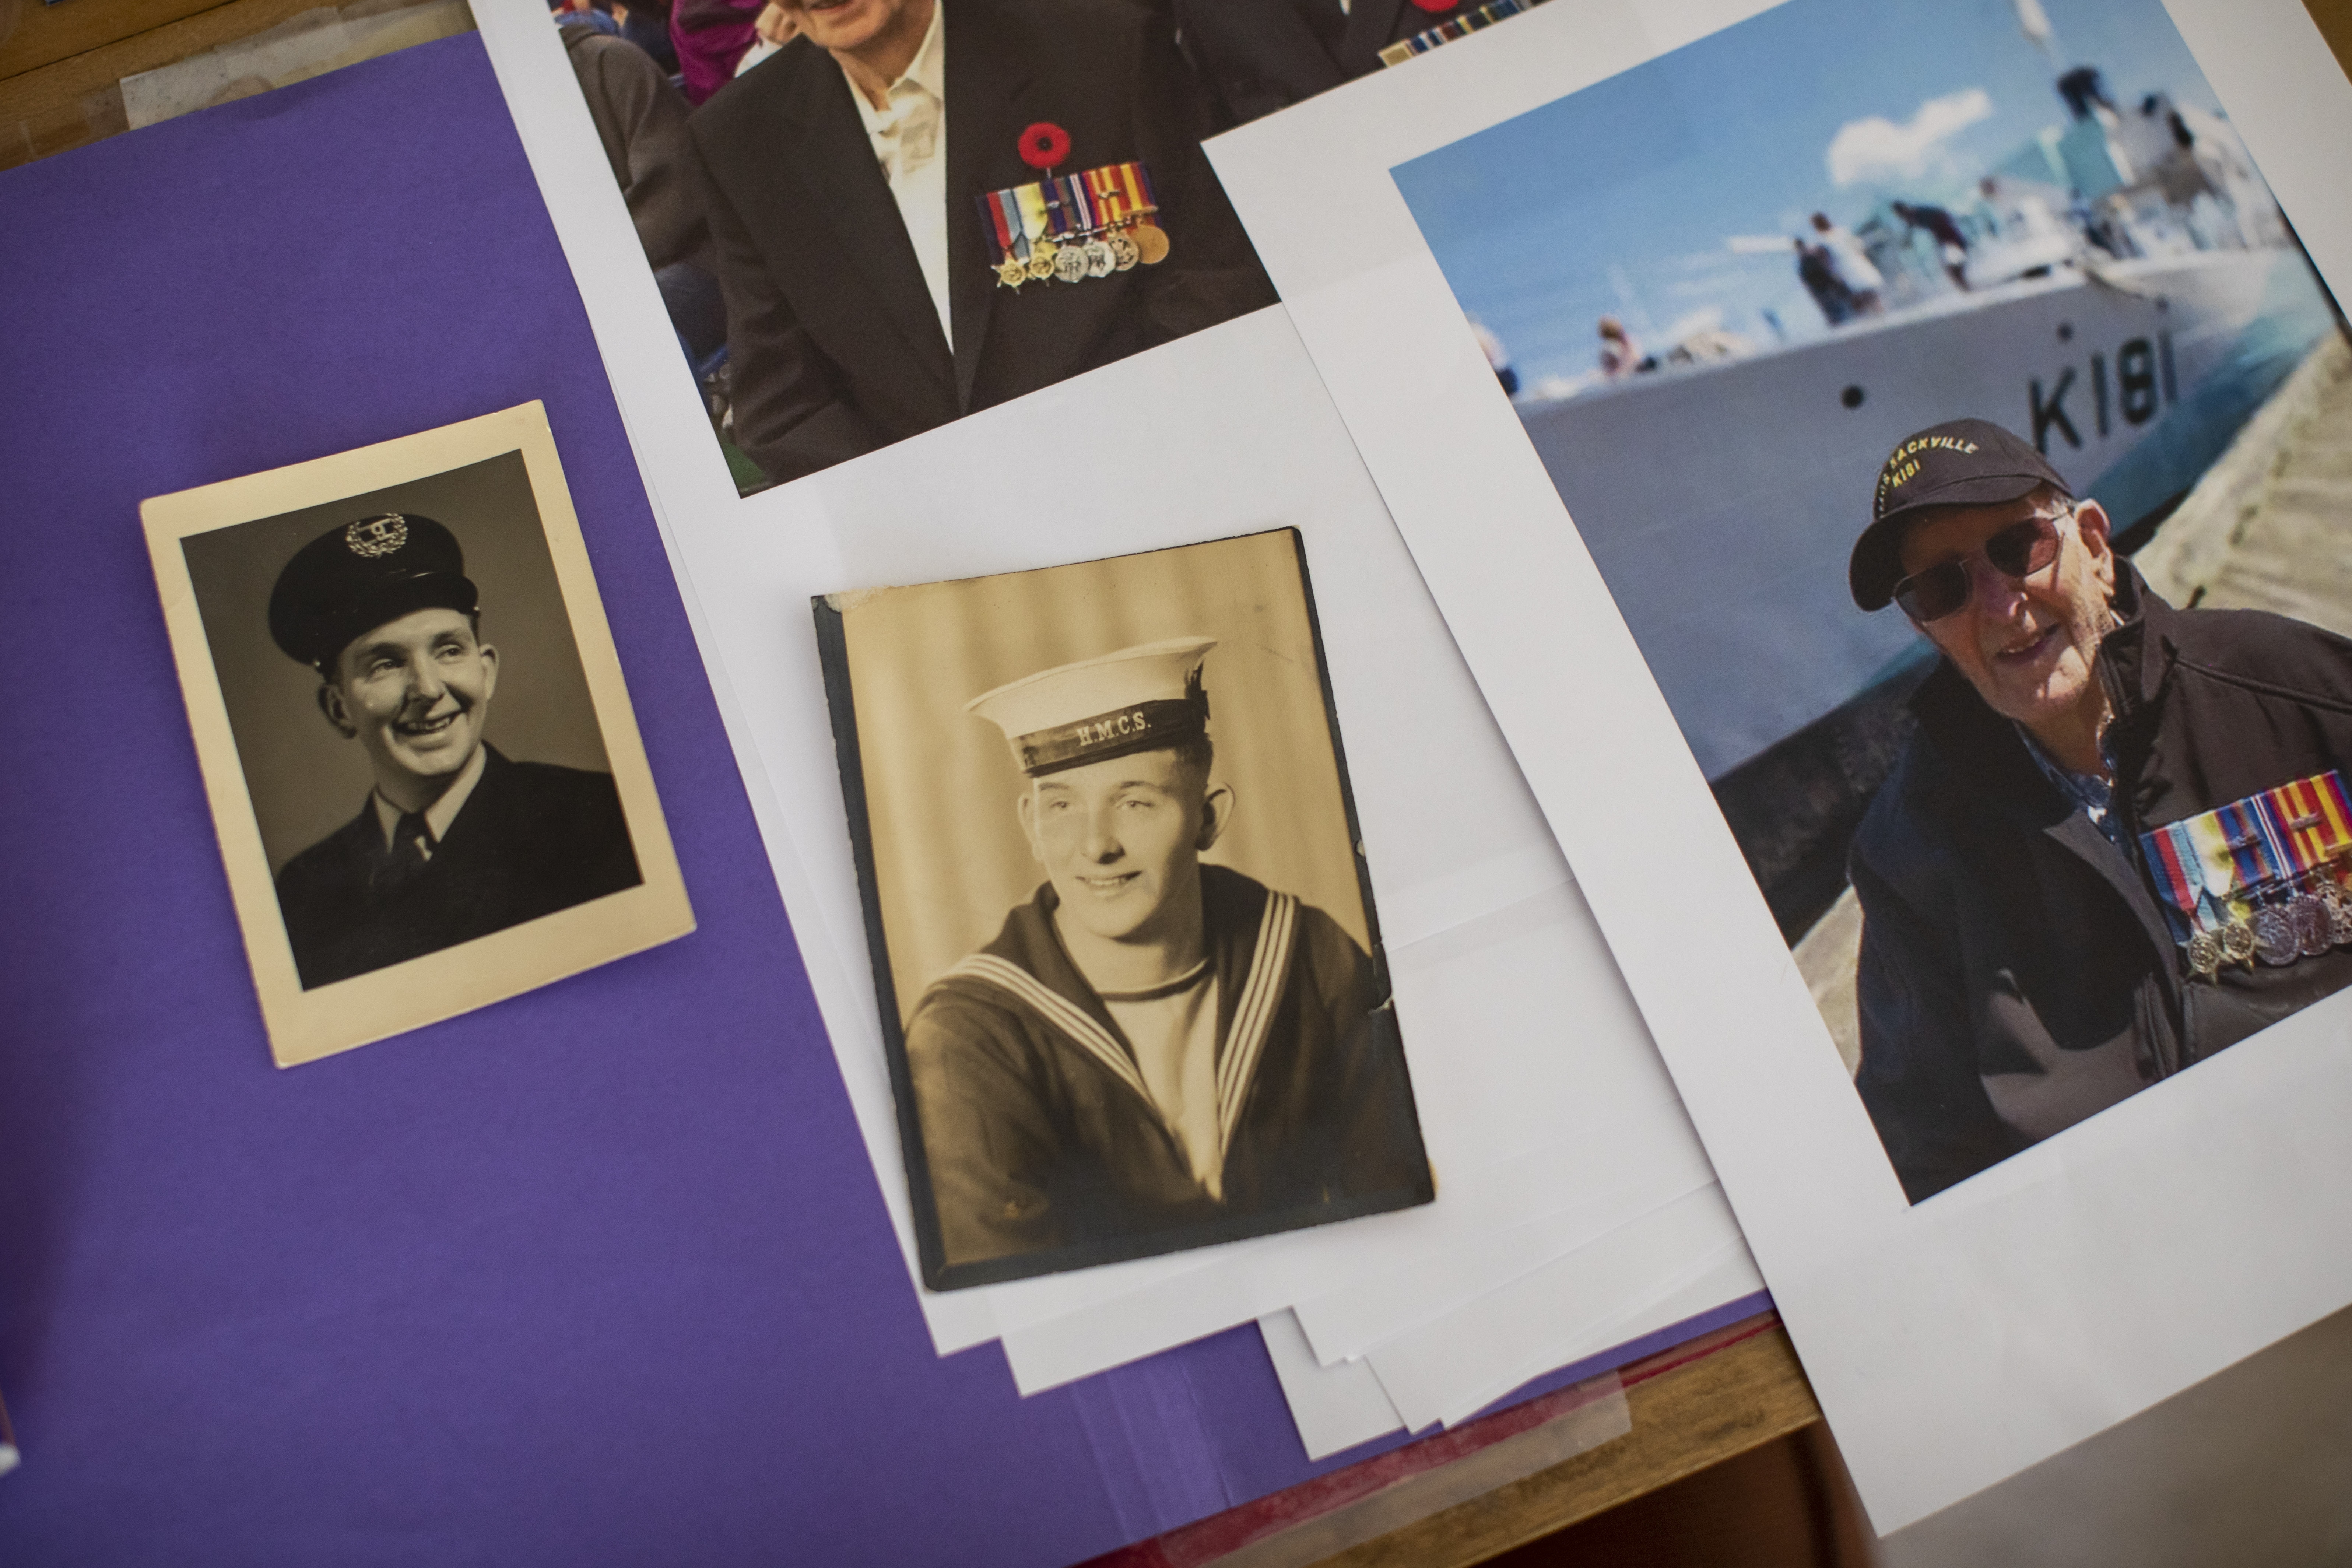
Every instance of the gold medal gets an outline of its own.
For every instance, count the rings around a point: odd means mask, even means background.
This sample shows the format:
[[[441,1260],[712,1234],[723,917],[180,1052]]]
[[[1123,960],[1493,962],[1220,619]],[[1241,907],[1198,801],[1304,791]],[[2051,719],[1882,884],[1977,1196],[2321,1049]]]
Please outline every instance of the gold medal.
[[[2259,944],[2253,927],[2242,920],[2232,920],[2221,931],[2221,938],[2226,961],[2232,963],[2252,963],[2257,952]]]
[[[1041,239],[1034,243],[1025,265],[1026,273],[1031,279],[1042,281],[1053,278],[1056,273],[1055,259],[1058,248],[1050,241]]]
[[[2210,980],[2217,976],[2224,958],[2221,941],[2210,932],[2200,931],[2192,935],[2187,944],[2188,961],[2193,974]]]
[[[1001,286],[1016,289],[1028,279],[1028,270],[1025,263],[1020,258],[1008,255],[995,269]]]
[[[1171,241],[1165,232],[1154,225],[1147,222],[1137,224],[1131,231],[1131,237],[1138,247],[1139,262],[1144,265],[1156,265],[1166,258],[1171,247]]]

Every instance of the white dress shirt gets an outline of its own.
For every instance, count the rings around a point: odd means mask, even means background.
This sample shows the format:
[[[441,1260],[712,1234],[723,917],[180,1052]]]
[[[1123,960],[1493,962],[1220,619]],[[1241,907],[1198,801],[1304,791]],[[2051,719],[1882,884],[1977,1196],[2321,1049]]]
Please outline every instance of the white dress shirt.
[[[943,0],[934,0],[933,14],[923,40],[906,71],[887,88],[885,109],[877,110],[854,81],[850,83],[852,97],[898,206],[949,345],[953,343],[949,274],[946,175],[947,135],[944,104]]]

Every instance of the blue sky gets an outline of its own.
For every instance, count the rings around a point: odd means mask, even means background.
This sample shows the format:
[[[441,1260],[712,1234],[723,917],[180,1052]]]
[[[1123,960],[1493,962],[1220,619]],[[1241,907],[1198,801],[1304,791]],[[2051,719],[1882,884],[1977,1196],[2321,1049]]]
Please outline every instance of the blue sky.
[[[1794,277],[1793,257],[1731,255],[1729,236],[1796,234],[1814,209],[1852,225],[1885,196],[1927,194],[1977,173],[2067,116],[2053,85],[2060,71],[2079,63],[2100,67],[2118,103],[2161,87],[2185,106],[2220,107],[2158,0],[2042,0],[2054,31],[2055,60],[2021,34],[2013,0],[1792,0],[1770,12],[1395,169],[1394,177],[1463,306],[1499,334],[1525,384],[1592,369],[1599,316],[1614,312],[1656,339],[1671,325],[1709,307],[1722,310],[1727,327],[1769,340],[1761,311],[1774,309],[1791,337],[1822,331],[1821,319]],[[1827,155],[1843,128],[1876,118],[1887,127],[1848,132],[1847,148],[1903,150],[1906,130],[1932,128],[1938,118],[1973,121],[1925,145],[1916,175],[1881,159],[1874,171],[1847,158],[1847,184],[1833,182]]]

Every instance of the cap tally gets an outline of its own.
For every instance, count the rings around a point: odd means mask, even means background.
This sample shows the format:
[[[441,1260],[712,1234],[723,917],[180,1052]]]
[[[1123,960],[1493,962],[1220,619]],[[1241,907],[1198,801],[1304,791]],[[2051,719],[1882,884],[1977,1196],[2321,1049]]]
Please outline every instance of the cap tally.
[[[1179,746],[1206,732],[1209,705],[1201,682],[1201,664],[1216,639],[1183,637],[1130,647],[1083,661],[1050,668],[984,693],[967,703],[965,709],[1000,727],[1024,771],[1034,777],[1129,753]]]
[[[1901,574],[1899,550],[1902,535],[1913,515],[1929,507],[1997,505],[2015,500],[2047,484],[2072,500],[2072,489],[2034,446],[2001,426],[1979,418],[1948,421],[1920,431],[1898,444],[1882,465],[1874,489],[1871,522],[1856,540],[1849,562],[1849,590],[1859,607],[1874,612],[1888,604]]]

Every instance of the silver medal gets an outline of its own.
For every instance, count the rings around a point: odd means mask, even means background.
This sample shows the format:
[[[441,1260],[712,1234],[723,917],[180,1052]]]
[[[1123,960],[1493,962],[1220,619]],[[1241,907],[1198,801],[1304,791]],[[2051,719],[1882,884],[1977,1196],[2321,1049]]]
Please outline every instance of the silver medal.
[[[2255,910],[2252,922],[2256,944],[2256,956],[2267,966],[2283,966],[2292,963],[2300,955],[2300,946],[2294,922],[2284,910],[2276,906],[2266,906]]]
[[[2332,923],[2326,904],[2319,897],[2303,893],[2293,899],[2287,907],[2295,930],[2300,956],[2317,957],[2326,952],[2333,944]]]
[[[1070,245],[1058,248],[1053,258],[1053,276],[1056,280],[1066,283],[1073,283],[1085,279],[1088,275],[1088,262],[1084,249],[1081,246]]]
[[[2340,889],[2330,887],[2324,889],[2320,896],[2329,913],[2332,941],[2337,945],[2352,944],[2352,899],[2347,899]]]
[[[1097,279],[1109,275],[1115,268],[1116,264],[1114,256],[1109,246],[1099,237],[1087,240],[1083,248],[1087,263],[1087,276]]]
[[[1123,228],[1111,231],[1105,242],[1112,252],[1115,269],[1122,272],[1130,270],[1140,262],[1140,248]]]

